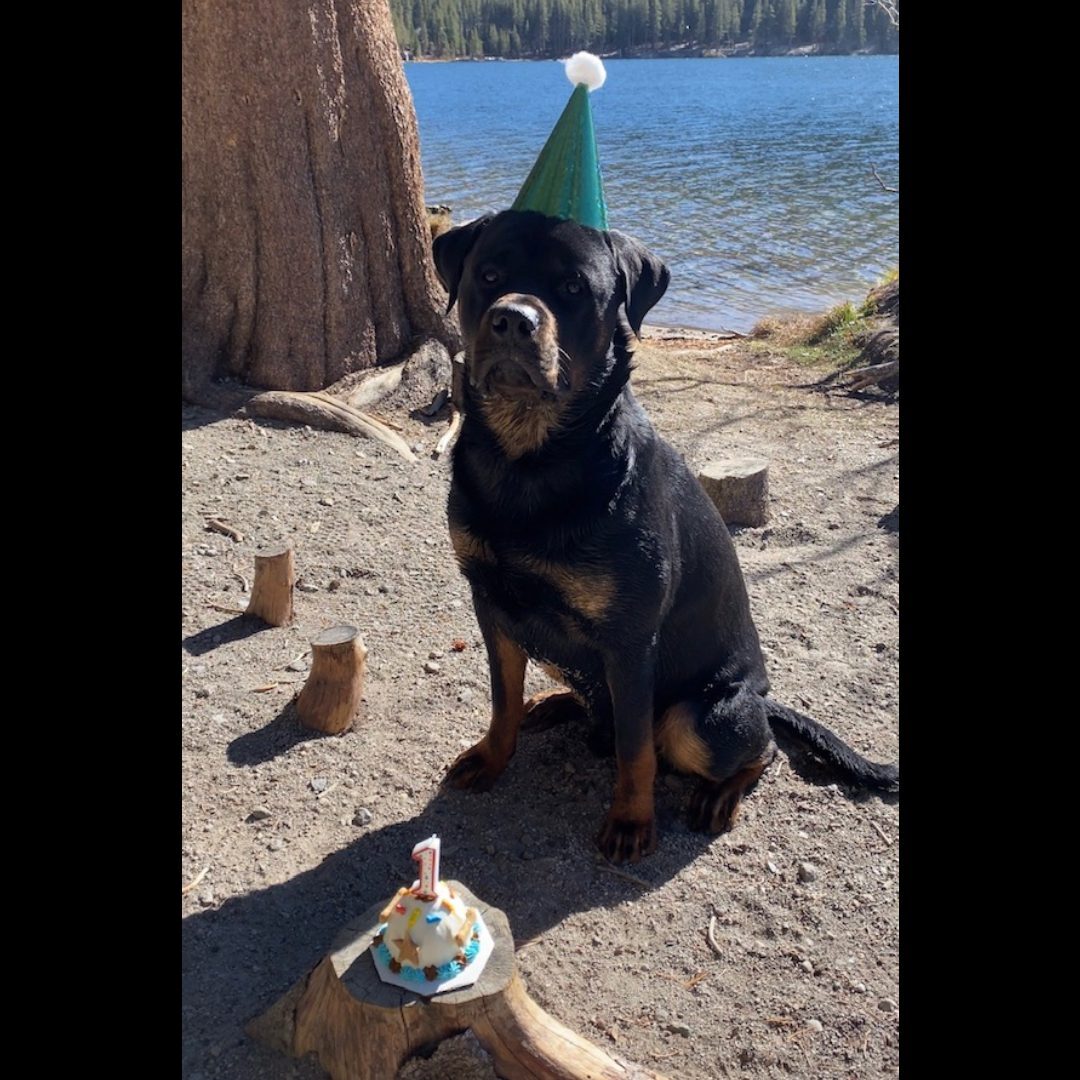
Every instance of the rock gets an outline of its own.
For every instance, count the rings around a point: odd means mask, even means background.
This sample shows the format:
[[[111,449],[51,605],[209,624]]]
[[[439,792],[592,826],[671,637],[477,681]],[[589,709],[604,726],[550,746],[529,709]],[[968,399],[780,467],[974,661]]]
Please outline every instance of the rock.
[[[283,840],[278,837],[273,837],[267,845],[267,849],[274,852],[278,852],[283,850],[284,844]]]
[[[458,702],[464,704],[471,704],[475,697],[475,693],[471,688],[465,687],[458,692],[457,699]]]
[[[770,860],[766,862],[766,867],[769,872],[774,875],[779,875],[780,872],[777,866]]]
[[[263,806],[256,806],[249,814],[246,819],[247,823],[265,820],[272,816],[271,811]]]
[[[440,672],[441,668],[437,662],[428,660],[423,664],[423,669],[426,673],[433,674],[437,674]]]
[[[816,1019],[811,1019],[807,1021],[807,1027],[811,1030],[819,1033],[824,1031],[822,1022]]]
[[[800,965],[801,969],[808,974],[813,975],[814,973],[814,969],[811,961],[807,959],[802,961]]]
[[[698,475],[698,479],[728,525],[762,526],[768,522],[768,459],[757,457],[741,456],[715,460],[705,465]]]
[[[208,888],[199,893],[198,899],[200,904],[203,906],[211,906],[215,903],[215,899],[213,890]]]
[[[356,811],[351,823],[358,826],[367,826],[373,821],[373,813],[367,807],[359,807]]]
[[[819,873],[817,867],[813,864],[809,862],[801,862],[798,867],[797,875],[800,882],[805,883],[809,883],[817,880]]]
[[[898,1007],[896,1002],[890,998],[884,998],[879,1001],[878,1006],[881,1011],[886,1012],[895,1012]]]
[[[207,685],[202,687],[197,688],[194,695],[196,699],[208,699],[212,694],[215,688],[211,685]]]
[[[286,671],[301,673],[307,671],[307,665],[305,660],[301,659],[297,659],[292,661],[286,665]]]
[[[326,790],[328,786],[328,780],[324,777],[315,777],[309,782],[313,792],[320,793]]]
[[[320,498],[319,503],[325,506],[333,506],[334,502],[333,497],[325,496]]]
[[[313,593],[319,591],[319,587],[316,585],[305,580],[300,580],[295,586],[298,591],[309,593]]]
[[[670,1023],[666,1025],[666,1030],[672,1033],[687,1037],[691,1036],[691,1028],[687,1025],[683,1023]]]

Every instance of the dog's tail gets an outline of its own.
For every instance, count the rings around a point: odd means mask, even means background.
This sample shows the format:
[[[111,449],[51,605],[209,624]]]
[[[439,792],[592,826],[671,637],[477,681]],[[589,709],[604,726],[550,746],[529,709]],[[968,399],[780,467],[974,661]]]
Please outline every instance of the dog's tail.
[[[796,738],[805,743],[824,760],[834,766],[850,780],[863,786],[882,791],[899,791],[899,769],[897,765],[887,765],[874,763],[864,758],[817,721],[786,706],[769,697],[764,697],[768,719]]]

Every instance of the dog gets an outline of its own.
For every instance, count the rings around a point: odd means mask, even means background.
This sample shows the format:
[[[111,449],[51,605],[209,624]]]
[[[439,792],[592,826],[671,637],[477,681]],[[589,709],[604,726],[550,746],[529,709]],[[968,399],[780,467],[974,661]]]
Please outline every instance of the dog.
[[[434,262],[466,340],[462,427],[454,449],[448,515],[453,550],[471,591],[490,666],[493,717],[486,735],[451,764],[444,782],[460,789],[488,790],[507,766],[523,724],[539,728],[584,715],[593,725],[590,745],[614,748],[618,773],[611,806],[596,841],[610,862],[636,862],[657,847],[653,789],[659,752],[677,769],[699,777],[688,811],[691,828],[717,833],[730,829],[743,798],[776,755],[772,723],[795,735],[849,780],[879,790],[899,789],[899,767],[868,762],[816,721],[773,700],[735,546],[720,515],[678,453],[657,434],[629,386],[633,346],[647,312],[663,297],[671,276],[664,262],[631,237],[529,212],[507,210],[450,230],[433,241]],[[524,701],[524,675],[529,658],[543,666],[563,687]]]

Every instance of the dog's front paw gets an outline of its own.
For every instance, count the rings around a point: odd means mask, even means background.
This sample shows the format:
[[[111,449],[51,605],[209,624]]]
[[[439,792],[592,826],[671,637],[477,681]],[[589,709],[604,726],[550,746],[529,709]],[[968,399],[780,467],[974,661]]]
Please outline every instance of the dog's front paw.
[[[568,722],[578,722],[586,716],[585,708],[571,691],[562,689],[537,693],[525,703],[524,719],[521,728],[522,732],[537,733]]]
[[[650,817],[647,821],[632,821],[617,816],[610,811],[597,838],[597,843],[602,854],[612,863],[618,864],[624,861],[634,863],[655,851],[657,844],[655,818]]]
[[[490,790],[507,765],[507,760],[497,760],[491,753],[484,739],[471,748],[463,752],[450,766],[444,779],[444,784],[460,789],[481,792]]]

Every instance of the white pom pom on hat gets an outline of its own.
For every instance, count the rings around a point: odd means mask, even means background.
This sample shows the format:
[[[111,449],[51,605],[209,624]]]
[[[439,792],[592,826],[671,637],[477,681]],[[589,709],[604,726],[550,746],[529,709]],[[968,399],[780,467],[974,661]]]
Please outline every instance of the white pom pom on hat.
[[[600,58],[593,54],[583,51],[575,54],[565,61],[565,72],[572,85],[585,84],[591,92],[601,87],[606,79],[606,71]]]

